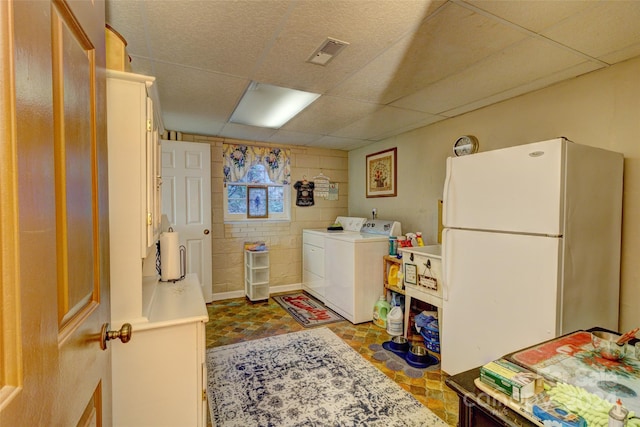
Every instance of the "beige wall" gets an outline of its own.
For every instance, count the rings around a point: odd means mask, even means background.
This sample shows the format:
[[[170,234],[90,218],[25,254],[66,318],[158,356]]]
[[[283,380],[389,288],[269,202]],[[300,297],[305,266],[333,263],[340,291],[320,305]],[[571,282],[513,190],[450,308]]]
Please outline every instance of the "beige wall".
[[[291,149],[291,179],[293,183],[306,177],[310,181],[321,172],[339,185],[339,194],[337,202],[316,198],[314,206],[308,207],[295,207],[295,191],[292,187],[291,197],[292,207],[290,222],[275,222],[257,221],[225,224],[223,220],[223,195],[222,146],[223,142],[275,146],[271,144],[232,140],[222,138],[183,134],[182,141],[210,143],[211,147],[212,201],[212,247],[213,292],[216,299],[238,295],[238,291],[244,291],[243,246],[245,241],[265,241],[270,251],[270,286],[297,284],[301,283],[302,230],[306,228],[325,228],[339,215],[347,215],[348,175],[348,153],[344,151],[280,145]]]
[[[354,216],[367,215],[375,207],[380,218],[401,220],[404,231],[422,231],[428,243],[434,243],[437,238],[437,199],[442,197],[446,157],[452,155],[452,143],[459,135],[470,134],[478,137],[482,151],[549,139],[559,136],[564,136],[577,143],[609,149],[623,153],[625,157],[621,281],[620,330],[627,330],[640,325],[640,261],[640,141],[640,57],[632,60],[507,101],[383,141],[370,146],[349,152],[349,214]],[[366,199],[364,188],[365,155],[392,147],[398,147],[398,197]]]

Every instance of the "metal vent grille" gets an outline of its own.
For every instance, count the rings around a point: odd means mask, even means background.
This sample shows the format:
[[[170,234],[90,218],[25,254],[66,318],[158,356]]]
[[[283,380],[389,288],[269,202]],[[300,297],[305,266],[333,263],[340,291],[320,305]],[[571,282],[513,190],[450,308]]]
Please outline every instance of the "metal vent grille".
[[[308,62],[319,65],[326,65],[330,61],[350,43],[331,38],[327,38],[321,45],[318,49],[315,50],[313,54],[309,57]]]

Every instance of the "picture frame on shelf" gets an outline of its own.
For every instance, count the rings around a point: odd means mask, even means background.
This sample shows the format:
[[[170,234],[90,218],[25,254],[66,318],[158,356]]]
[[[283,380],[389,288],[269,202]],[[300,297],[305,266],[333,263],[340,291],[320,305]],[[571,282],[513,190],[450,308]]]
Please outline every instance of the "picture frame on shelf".
[[[248,193],[247,202],[247,218],[268,218],[268,191],[266,186],[248,186],[247,189]]]
[[[379,197],[393,197],[397,196],[397,147],[377,152],[366,156],[366,198]]]
[[[405,283],[411,284],[413,285],[417,285],[417,266],[414,264],[405,264],[405,268],[404,279]]]

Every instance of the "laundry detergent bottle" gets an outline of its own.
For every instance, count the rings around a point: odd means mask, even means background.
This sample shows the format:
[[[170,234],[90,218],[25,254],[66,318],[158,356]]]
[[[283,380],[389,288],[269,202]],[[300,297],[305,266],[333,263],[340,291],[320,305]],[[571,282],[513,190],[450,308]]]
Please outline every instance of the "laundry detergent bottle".
[[[375,304],[373,310],[373,323],[377,326],[386,329],[387,323],[387,315],[391,307],[389,303],[386,300],[385,296],[380,296],[379,300]]]
[[[394,306],[389,312],[387,316],[387,333],[392,336],[398,336],[403,334],[403,319],[404,317],[402,309],[400,306]]]

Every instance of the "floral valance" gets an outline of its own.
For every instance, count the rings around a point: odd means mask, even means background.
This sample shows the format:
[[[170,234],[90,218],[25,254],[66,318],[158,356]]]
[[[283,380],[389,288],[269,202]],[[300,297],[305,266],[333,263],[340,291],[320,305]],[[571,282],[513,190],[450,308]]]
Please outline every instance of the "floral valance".
[[[262,165],[265,169],[271,181],[278,184],[289,184],[291,172],[290,159],[290,149],[242,145],[223,144],[223,170],[225,182],[242,182],[250,169],[256,165]]]

